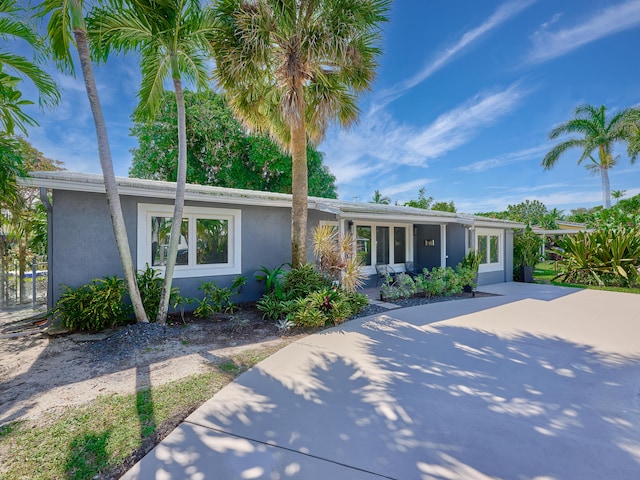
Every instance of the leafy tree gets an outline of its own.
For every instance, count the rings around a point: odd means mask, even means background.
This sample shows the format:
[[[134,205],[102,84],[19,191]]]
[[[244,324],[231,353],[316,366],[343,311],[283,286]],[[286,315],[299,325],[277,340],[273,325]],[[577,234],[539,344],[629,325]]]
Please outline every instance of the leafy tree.
[[[564,141],[555,146],[543,157],[542,164],[545,170],[553,167],[563,153],[572,148],[582,148],[582,153],[578,160],[578,165],[588,158],[592,162],[586,166],[592,174],[600,173],[602,181],[603,197],[603,208],[610,208],[611,204],[610,186],[608,172],[616,163],[616,159],[612,153],[615,142],[631,142],[632,138],[629,128],[632,122],[633,109],[622,110],[608,120],[606,116],[606,107],[603,105],[598,108],[590,105],[581,105],[576,108],[574,118],[554,128],[549,135],[549,139],[557,139],[560,135],[571,134],[579,135]],[[592,155],[597,151],[597,159]]]
[[[526,200],[520,204],[508,205],[507,210],[502,212],[491,212],[477,213],[477,215],[482,216],[525,223],[529,226],[538,226],[547,229],[557,229],[558,227],[556,222],[563,219],[563,215],[562,211],[555,208],[550,210],[541,202],[537,200]]]
[[[449,202],[444,201],[436,202],[434,202],[431,206],[431,210],[449,212],[454,213],[457,211],[454,203],[453,200]]]
[[[141,55],[142,84],[138,96],[140,101],[136,111],[141,118],[153,118],[161,104],[165,80],[172,80],[177,110],[178,145],[178,161],[175,202],[165,272],[164,284],[156,322],[162,324],[166,323],[174,270],[177,258],[184,205],[187,171],[187,152],[186,117],[182,79],[194,82],[197,88],[208,88],[208,71],[209,45],[206,37],[212,33],[213,17],[211,9],[202,7],[199,0],[127,0],[117,1],[103,9],[96,9],[90,19],[91,31],[96,34],[97,44],[96,52],[105,59],[111,49],[121,52],[139,51]]]
[[[612,190],[611,193],[611,197],[616,200],[617,203],[621,198],[625,196],[626,192],[626,190]]]
[[[30,253],[45,253],[47,241],[47,219],[46,212],[39,199],[39,190],[34,188],[20,187],[15,186],[15,195],[4,197],[0,203],[2,214],[0,218],[0,225],[4,233],[8,234],[12,249],[18,262],[19,272],[19,285],[20,299],[23,300],[25,295],[24,280],[24,274]],[[34,148],[24,139],[18,137],[12,139],[10,155],[19,163],[24,171],[36,170],[45,171],[60,170],[62,165],[60,162],[46,158],[43,154]]]
[[[137,322],[148,322],[138,288],[121,205],[116,182],[106,126],[99,98],[99,94],[95,81],[89,50],[83,0],[44,0],[40,7],[39,16],[48,17],[47,32],[54,58],[62,69],[74,73],[73,57],[70,49],[71,45],[75,45],[96,130],[99,158],[104,180],[106,193],[117,246]]]
[[[415,208],[419,208],[428,210],[430,209],[434,199],[430,195],[427,199],[426,194],[426,190],[423,186],[419,191],[418,198],[417,200],[410,200],[403,205]]]
[[[277,145],[267,136],[247,133],[233,115],[221,96],[210,90],[198,92],[185,91],[187,143],[187,183],[286,193],[291,193],[291,157],[283,154]],[[133,150],[133,160],[129,175],[134,177],[170,181],[177,181],[177,109],[171,93],[166,92],[163,96],[158,112],[154,119],[141,121],[135,118],[131,133],[138,138],[139,147]],[[322,154],[309,145],[307,151],[309,178],[309,195],[336,199],[335,178],[323,164]]]
[[[373,200],[368,203],[382,204],[387,205],[391,203],[391,198],[387,196],[383,196],[380,192],[379,190],[375,190],[372,199]]]
[[[369,88],[373,79],[380,35],[378,23],[386,21],[390,0],[361,0],[353,3],[340,0],[266,0],[251,2],[244,0],[218,0],[215,5],[217,24],[211,41],[216,62],[215,78],[226,92],[232,109],[250,127],[269,132],[292,156],[292,265],[296,267],[306,263],[307,201],[308,190],[307,173],[307,141],[320,142],[329,123],[336,120],[344,126],[352,123],[358,118],[357,95]]]

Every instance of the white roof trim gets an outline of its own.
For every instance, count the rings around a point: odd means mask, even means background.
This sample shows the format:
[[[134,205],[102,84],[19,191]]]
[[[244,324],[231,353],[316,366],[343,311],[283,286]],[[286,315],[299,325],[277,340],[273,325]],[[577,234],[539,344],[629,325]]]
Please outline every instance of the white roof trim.
[[[455,213],[425,210],[409,207],[356,202],[346,202],[341,200],[309,197],[308,204],[311,209],[333,214],[344,219],[368,219],[375,220],[381,217],[388,221],[439,224],[460,224],[470,226],[505,228],[523,228],[525,224],[508,221]],[[272,206],[286,208],[291,208],[292,195],[286,194],[187,184],[185,194],[185,200],[215,203],[227,203],[241,205]],[[62,190],[101,193],[105,192],[103,175],[62,171],[53,172],[32,172],[30,177],[20,179],[20,185],[31,187],[43,187]],[[118,190],[121,195],[171,199],[175,198],[176,183],[133,178],[116,177]]]

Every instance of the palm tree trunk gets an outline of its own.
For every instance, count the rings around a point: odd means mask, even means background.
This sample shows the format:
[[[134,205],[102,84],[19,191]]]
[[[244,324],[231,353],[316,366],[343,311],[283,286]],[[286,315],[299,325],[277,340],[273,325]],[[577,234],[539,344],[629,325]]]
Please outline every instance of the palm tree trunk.
[[[608,168],[600,168],[602,182],[603,198],[603,208],[607,209],[611,208],[611,201],[610,184],[608,174]]]
[[[295,268],[307,262],[306,246],[308,202],[308,174],[306,148],[306,131],[304,123],[304,112],[305,108],[302,88],[300,84],[298,99],[300,99],[299,112],[299,121],[294,121],[291,126],[292,183],[292,267]]]
[[[99,158],[103,174],[107,198],[117,246],[135,315],[138,322],[149,322],[143,306],[138,287],[130,249],[112,162],[106,127],[93,74],[86,35],[86,31],[79,29],[73,30],[87,94],[94,119],[98,143]]]
[[[181,232],[181,228],[184,206],[184,200],[186,183],[187,160],[186,117],[184,99],[180,76],[174,76],[173,80],[176,98],[178,121],[178,166],[176,190],[176,194],[170,236],[170,240],[167,260],[166,262],[164,284],[161,296],[157,319],[157,323],[162,324],[166,323],[172,285],[173,274],[176,262]]]

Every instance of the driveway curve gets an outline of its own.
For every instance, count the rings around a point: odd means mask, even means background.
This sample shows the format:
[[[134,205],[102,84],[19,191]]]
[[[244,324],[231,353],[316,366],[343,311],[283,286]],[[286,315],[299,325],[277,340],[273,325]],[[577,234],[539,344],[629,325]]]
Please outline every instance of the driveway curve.
[[[206,402],[124,476],[128,479],[382,479],[640,479],[640,295],[510,283],[481,287],[497,296],[425,305],[360,319],[300,340],[257,365]]]

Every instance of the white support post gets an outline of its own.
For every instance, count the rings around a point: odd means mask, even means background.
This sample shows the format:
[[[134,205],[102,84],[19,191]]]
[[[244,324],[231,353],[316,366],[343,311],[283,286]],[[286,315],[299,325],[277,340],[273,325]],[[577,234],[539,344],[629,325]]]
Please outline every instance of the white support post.
[[[441,253],[441,266],[442,268],[446,268],[447,260],[446,237],[446,224],[441,224],[440,227],[440,231]]]

